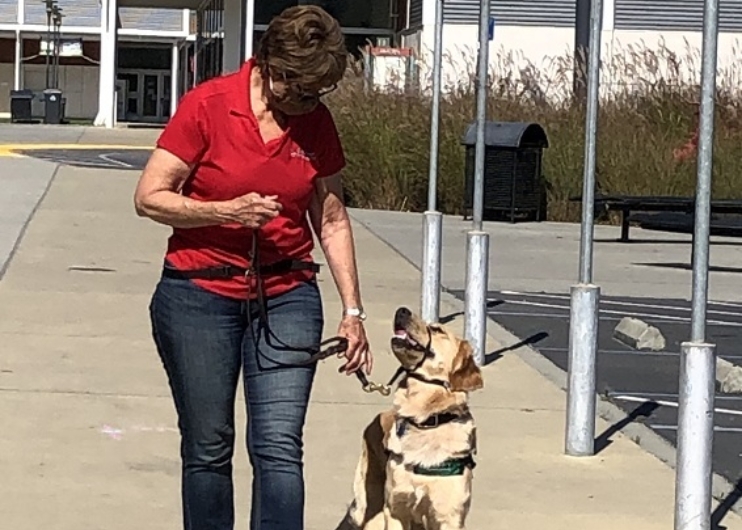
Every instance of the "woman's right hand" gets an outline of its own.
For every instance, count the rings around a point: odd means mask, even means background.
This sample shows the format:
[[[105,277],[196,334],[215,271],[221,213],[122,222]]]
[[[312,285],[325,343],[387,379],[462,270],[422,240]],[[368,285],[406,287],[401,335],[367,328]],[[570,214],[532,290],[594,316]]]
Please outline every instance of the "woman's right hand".
[[[250,193],[222,203],[223,215],[231,221],[252,229],[260,228],[276,217],[282,209],[282,205],[276,200],[278,196],[262,196],[256,193]]]

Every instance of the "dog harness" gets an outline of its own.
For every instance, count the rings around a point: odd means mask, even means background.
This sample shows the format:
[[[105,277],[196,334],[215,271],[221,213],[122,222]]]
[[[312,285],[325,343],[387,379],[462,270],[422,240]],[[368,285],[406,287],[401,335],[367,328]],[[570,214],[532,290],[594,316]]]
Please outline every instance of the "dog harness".
[[[466,469],[474,469],[476,464],[471,453],[463,457],[447,459],[439,464],[432,466],[424,466],[420,464],[412,466],[412,470],[414,474],[429,476],[462,476]],[[410,426],[423,430],[432,429],[445,424],[460,420],[470,415],[468,413],[462,414],[456,414],[449,412],[445,412],[432,415],[421,422],[417,422],[410,418],[403,417],[398,419],[396,423],[396,433],[399,438],[403,437],[407,432]]]

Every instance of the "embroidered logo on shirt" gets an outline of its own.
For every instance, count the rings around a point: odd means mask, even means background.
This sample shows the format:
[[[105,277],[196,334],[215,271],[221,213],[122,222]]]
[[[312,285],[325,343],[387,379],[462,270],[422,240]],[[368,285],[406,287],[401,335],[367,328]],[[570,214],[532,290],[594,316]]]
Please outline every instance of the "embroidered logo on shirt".
[[[314,153],[305,151],[301,148],[293,148],[291,152],[291,158],[300,158],[306,161],[312,161],[316,159],[316,155]]]

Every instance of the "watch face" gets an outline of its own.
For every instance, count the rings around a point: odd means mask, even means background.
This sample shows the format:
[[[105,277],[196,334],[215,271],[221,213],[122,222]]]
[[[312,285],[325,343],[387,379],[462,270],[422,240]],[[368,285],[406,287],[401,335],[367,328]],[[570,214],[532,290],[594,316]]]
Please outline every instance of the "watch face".
[[[366,314],[363,310],[355,308],[353,309],[349,309],[345,311],[345,315],[356,317],[363,321],[364,320],[366,319]]]

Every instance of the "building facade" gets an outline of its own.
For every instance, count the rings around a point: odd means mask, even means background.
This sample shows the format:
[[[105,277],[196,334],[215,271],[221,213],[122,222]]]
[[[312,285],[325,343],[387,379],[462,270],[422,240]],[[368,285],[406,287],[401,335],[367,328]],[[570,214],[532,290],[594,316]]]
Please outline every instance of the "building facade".
[[[172,96],[173,74],[180,75],[180,71],[173,68],[173,55],[180,52],[191,34],[189,11],[182,9],[152,9],[137,7],[121,7],[117,13],[118,37],[116,63],[117,118],[122,121],[159,122],[167,120],[177,98]],[[40,96],[34,99],[34,113],[39,115],[44,111],[40,94],[47,86],[47,61],[43,51],[50,36],[45,2],[41,0],[0,0],[0,116],[9,114],[10,90],[28,89]],[[57,0],[63,16],[60,28],[59,88],[63,90],[66,101],[66,114],[69,118],[94,119],[98,111],[98,96],[100,85],[102,8],[100,0]]]
[[[60,29],[65,51],[60,60],[59,85],[67,98],[66,113],[69,118],[94,119],[97,124],[111,127],[118,121],[164,123],[175,109],[180,96],[192,86],[221,73],[236,70],[244,59],[249,57],[271,18],[287,7],[302,2],[319,4],[339,20],[352,53],[367,45],[410,48],[415,58],[423,85],[429,73],[434,42],[436,0],[57,0],[65,15]],[[699,81],[703,0],[604,0],[603,61],[610,65],[645,48],[656,51],[662,48],[677,57],[677,73],[693,82]],[[491,1],[491,13],[495,22],[494,38],[490,45],[490,60],[496,76],[504,61],[515,72],[530,66],[548,81],[558,75],[571,76],[570,65],[564,62],[574,48],[575,0],[511,0],[507,2]],[[0,116],[8,116],[10,90],[29,89],[39,94],[46,86],[46,58],[42,53],[48,27],[44,0],[0,0]],[[460,82],[475,70],[478,42],[479,0],[444,0],[443,5],[444,86]],[[735,68],[737,44],[742,28],[742,0],[720,0],[719,69]],[[638,82],[636,78],[647,75],[625,65],[604,70],[602,81],[604,87]],[[40,97],[34,107],[41,113]]]
[[[685,82],[700,83],[701,52],[704,0],[603,0],[602,65],[601,83],[604,93],[615,87],[651,82],[662,76],[671,80],[682,78]],[[543,84],[550,84],[561,75],[572,76],[564,60],[574,53],[576,0],[510,0],[506,2],[491,0],[490,9],[495,22],[494,38],[489,47],[490,62],[495,75],[511,70],[517,74],[520,69],[535,68],[543,79]],[[445,0],[443,4],[444,82],[457,83],[465,71],[471,72],[475,66],[478,41],[479,0]],[[739,40],[742,35],[742,0],[720,0],[718,55],[719,70],[732,78],[739,67]],[[411,0],[410,24],[404,43],[413,46],[426,64],[431,64],[434,36],[436,0]]]
[[[272,18],[290,6],[305,3],[320,5],[339,21],[345,35],[349,50],[353,53],[358,54],[359,49],[369,43],[374,44],[386,42],[394,43],[407,27],[407,16],[408,4],[407,0],[367,0],[363,1],[333,0],[315,0],[311,1],[289,0],[256,0],[248,6],[252,11],[249,17],[253,30],[246,32],[252,36],[245,36],[246,43],[244,50],[254,50],[259,40]],[[225,20],[229,23],[236,19],[232,17],[225,17],[224,13],[230,11],[229,0],[207,0],[198,9],[195,47],[198,76],[198,80],[206,79],[223,71],[225,60],[223,51],[231,28],[225,26]],[[229,67],[233,67],[234,60],[228,57],[226,61]],[[235,28],[232,33],[245,30],[240,28]],[[234,46],[227,46],[233,51]]]

